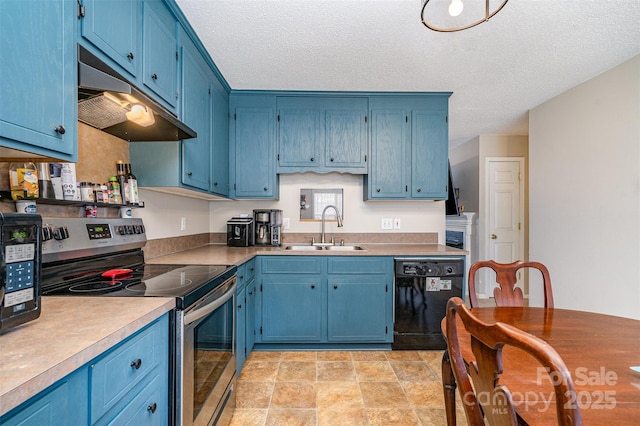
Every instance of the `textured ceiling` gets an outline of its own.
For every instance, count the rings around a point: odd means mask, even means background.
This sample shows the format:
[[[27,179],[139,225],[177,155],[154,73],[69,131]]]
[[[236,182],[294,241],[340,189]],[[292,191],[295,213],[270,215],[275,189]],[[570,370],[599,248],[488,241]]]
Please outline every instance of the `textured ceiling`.
[[[528,135],[528,110],[561,93],[627,60],[640,53],[640,0],[510,0],[501,12],[489,21],[471,29],[455,33],[436,33],[423,26],[420,19],[422,0],[176,0],[229,84],[234,89],[357,91],[450,91],[450,146],[454,147],[482,134]],[[466,11],[485,0],[464,0]],[[440,1],[447,8],[449,0],[433,0],[431,4]]]

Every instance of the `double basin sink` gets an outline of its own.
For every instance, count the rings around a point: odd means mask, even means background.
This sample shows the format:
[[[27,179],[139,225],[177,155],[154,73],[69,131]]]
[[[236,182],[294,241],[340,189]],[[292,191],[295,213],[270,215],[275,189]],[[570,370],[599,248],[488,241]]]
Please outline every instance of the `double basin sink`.
[[[361,246],[353,245],[316,245],[300,244],[298,245],[289,245],[285,246],[285,250],[298,251],[321,251],[325,250],[332,251],[366,251],[367,249]]]

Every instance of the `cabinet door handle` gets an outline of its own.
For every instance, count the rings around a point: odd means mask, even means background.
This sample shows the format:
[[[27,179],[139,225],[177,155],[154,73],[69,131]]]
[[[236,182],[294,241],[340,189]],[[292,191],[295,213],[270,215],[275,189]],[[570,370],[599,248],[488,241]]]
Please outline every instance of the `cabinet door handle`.
[[[315,289],[315,285],[311,285],[311,289]]]
[[[137,370],[141,367],[142,361],[140,358],[137,359],[131,362],[130,366],[135,369]]]
[[[127,55],[127,57],[129,60],[133,60],[134,58],[134,54],[131,52],[130,51]]]
[[[58,134],[63,135],[66,133],[66,130],[64,126],[63,125],[59,125],[54,129]]]
[[[311,157],[310,160],[312,162],[314,162],[314,157]]]
[[[191,172],[187,173],[188,178],[189,177],[192,177],[193,173]]]
[[[380,193],[378,192],[381,192],[381,190],[382,189],[378,188],[377,187],[376,192]]]
[[[242,306],[240,303],[238,306],[238,310],[239,310],[243,307]]]
[[[253,295],[253,291],[252,291],[248,293],[250,296]]]
[[[334,158],[332,158],[334,157],[330,158],[330,162],[334,162]]]
[[[157,404],[154,402],[147,407],[147,411],[151,412],[152,414],[156,412],[157,408]]]
[[[263,189],[265,192],[268,191],[268,187],[265,186]]]
[[[218,182],[214,182],[213,185],[217,187],[218,186]]]
[[[497,235],[495,234],[491,234],[491,239],[497,239]]]
[[[158,76],[157,78],[157,73],[156,75],[155,73],[151,75],[151,79],[155,81],[156,79],[157,81]]]
[[[339,287],[337,285],[333,285],[333,288],[336,289]]]
[[[421,188],[417,188],[417,192],[420,193],[421,192]]]

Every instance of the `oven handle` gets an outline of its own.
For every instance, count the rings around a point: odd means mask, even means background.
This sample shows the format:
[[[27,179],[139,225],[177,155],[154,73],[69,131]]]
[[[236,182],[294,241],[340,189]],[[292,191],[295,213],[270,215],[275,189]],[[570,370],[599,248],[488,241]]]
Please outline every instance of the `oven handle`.
[[[216,299],[211,303],[206,304],[202,307],[189,312],[184,314],[184,325],[189,325],[204,317],[217,309],[224,304],[233,297],[237,286],[236,282],[234,281],[233,285],[220,297]]]

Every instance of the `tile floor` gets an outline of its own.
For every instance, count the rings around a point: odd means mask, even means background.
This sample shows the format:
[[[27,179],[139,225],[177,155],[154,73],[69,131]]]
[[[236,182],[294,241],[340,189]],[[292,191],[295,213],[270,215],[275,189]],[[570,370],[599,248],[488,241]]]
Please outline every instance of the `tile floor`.
[[[441,380],[441,366],[442,351],[357,351],[261,352],[253,351],[249,357],[238,380],[237,387],[237,406],[231,424],[235,426],[266,425],[281,426],[298,425],[302,426],[349,425],[446,425]],[[458,424],[465,424],[464,413],[458,410]]]

